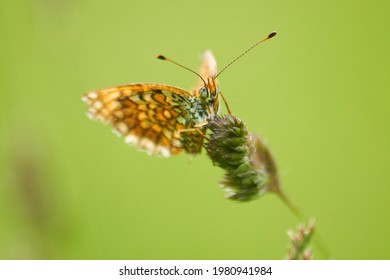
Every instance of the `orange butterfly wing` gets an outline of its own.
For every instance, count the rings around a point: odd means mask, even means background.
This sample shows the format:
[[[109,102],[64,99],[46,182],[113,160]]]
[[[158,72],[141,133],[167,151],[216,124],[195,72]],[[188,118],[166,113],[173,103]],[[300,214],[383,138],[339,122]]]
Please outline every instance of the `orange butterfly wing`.
[[[82,99],[89,105],[87,114],[90,118],[99,120],[111,126],[116,134],[124,136],[127,143],[132,144],[145,151],[149,154],[157,154],[166,157],[177,154],[184,151],[191,153],[199,153],[203,139],[200,140],[200,135],[190,133],[190,142],[195,141],[200,144],[192,143],[198,147],[189,149],[187,144],[183,141],[183,137],[179,130],[192,128],[194,124],[192,121],[188,111],[190,105],[188,99],[192,94],[179,88],[165,85],[155,84],[132,84],[113,87],[85,94]]]

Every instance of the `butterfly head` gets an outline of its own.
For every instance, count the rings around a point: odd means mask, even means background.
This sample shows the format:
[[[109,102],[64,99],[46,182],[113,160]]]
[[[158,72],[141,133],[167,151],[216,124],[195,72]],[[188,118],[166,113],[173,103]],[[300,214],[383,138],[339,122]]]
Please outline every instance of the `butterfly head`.
[[[211,77],[209,77],[205,83],[199,89],[199,97],[205,105],[207,110],[208,110],[211,115],[217,114],[219,110],[219,97],[220,91],[219,87],[216,82],[215,78]]]

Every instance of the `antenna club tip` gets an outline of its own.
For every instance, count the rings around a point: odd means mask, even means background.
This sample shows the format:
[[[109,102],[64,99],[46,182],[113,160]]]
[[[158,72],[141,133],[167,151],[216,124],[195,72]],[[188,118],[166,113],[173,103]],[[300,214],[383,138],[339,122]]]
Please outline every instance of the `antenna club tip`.
[[[270,33],[267,38],[269,39],[275,36],[277,33],[278,32],[274,31]]]
[[[166,60],[166,57],[162,55],[158,55],[157,58],[158,59],[162,60]]]

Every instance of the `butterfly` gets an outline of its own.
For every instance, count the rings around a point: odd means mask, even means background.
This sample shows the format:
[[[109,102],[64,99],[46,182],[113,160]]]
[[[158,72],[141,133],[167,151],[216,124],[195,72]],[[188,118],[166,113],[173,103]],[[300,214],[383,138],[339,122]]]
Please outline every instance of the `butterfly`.
[[[177,87],[160,84],[132,84],[113,87],[87,93],[81,99],[88,104],[87,114],[90,118],[98,120],[111,126],[116,134],[123,135],[127,143],[134,145],[150,154],[156,154],[166,157],[184,152],[191,154],[196,154],[200,152],[203,144],[202,126],[219,111],[219,97],[220,91],[214,78],[216,74],[216,60],[210,51],[206,51],[203,55],[199,86],[194,90],[190,92]]]
[[[102,122],[110,126],[116,134],[124,136],[125,142],[129,143],[150,154],[160,155],[166,157],[184,152],[193,155],[200,153],[202,148],[208,121],[219,113],[220,104],[219,99],[221,95],[230,114],[230,110],[216,82],[216,78],[230,65],[247,52],[262,42],[276,35],[275,31],[254,45],[230,63],[217,74],[216,61],[211,51],[204,52],[199,74],[159,54],[158,59],[169,61],[196,74],[199,78],[197,87],[190,92],[177,87],[161,84],[131,84],[112,87],[90,92],[83,95],[82,99],[88,106],[87,113],[88,117]]]

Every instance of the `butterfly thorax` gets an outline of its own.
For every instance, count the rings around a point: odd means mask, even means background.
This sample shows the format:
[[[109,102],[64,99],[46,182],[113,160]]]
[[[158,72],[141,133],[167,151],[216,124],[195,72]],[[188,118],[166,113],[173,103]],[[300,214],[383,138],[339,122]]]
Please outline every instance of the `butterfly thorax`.
[[[189,112],[191,121],[194,125],[207,121],[210,117],[211,116],[208,110],[207,109],[206,105],[203,100],[195,96],[192,96],[188,98],[188,104],[186,104],[186,109]]]

